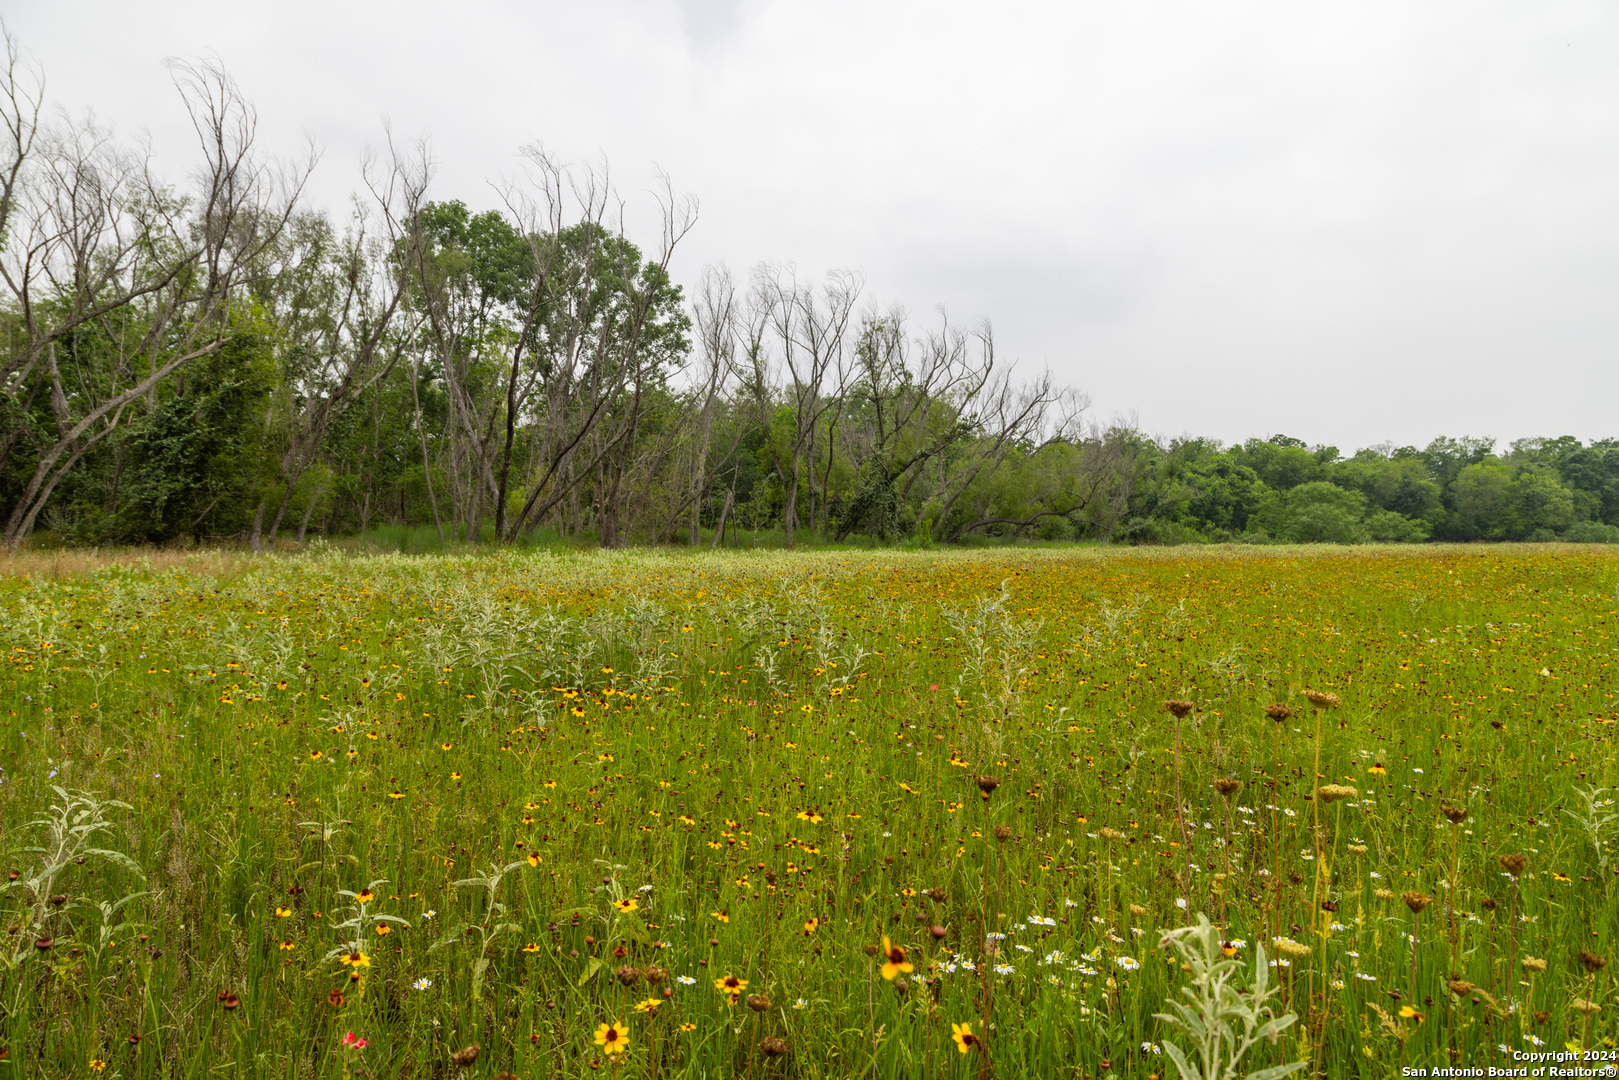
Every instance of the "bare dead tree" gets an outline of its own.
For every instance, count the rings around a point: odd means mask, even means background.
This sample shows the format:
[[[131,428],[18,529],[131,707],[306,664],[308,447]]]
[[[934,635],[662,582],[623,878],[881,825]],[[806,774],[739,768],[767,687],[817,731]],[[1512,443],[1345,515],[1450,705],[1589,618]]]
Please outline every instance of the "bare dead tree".
[[[521,510],[505,529],[507,541],[551,512],[586,479],[594,476],[602,546],[615,547],[624,543],[623,504],[637,433],[648,394],[661,379],[667,356],[662,353],[658,309],[673,253],[696,222],[697,202],[676,197],[666,175],[656,195],[661,225],[657,251],[644,267],[622,265],[632,249],[622,233],[622,206],[611,229],[607,214],[617,202],[605,171],[569,171],[536,145],[524,150],[529,167],[527,188],[508,188],[507,202],[532,248],[536,282],[523,322],[536,350],[529,379],[541,447]],[[509,378],[509,415],[519,415],[529,403],[529,390],[518,396],[519,365],[513,364]]]
[[[714,417],[736,370],[737,301],[735,284],[727,267],[711,266],[705,268],[700,279],[694,304],[700,370],[694,396],[697,412],[693,457],[686,499],[690,504],[689,543],[695,547],[700,541],[700,521],[701,501],[709,483],[708,464]]]
[[[426,175],[395,155],[387,168],[379,168],[374,158],[367,157],[362,172],[374,206],[357,202],[349,233],[339,238],[323,216],[308,214],[294,221],[277,253],[275,277],[257,293],[283,330],[283,352],[295,352],[302,361],[283,388],[288,442],[278,461],[281,494],[266,535],[273,544],[300,480],[316,459],[332,422],[391,372],[407,348],[413,333],[412,313],[402,306],[409,275],[408,245],[401,243],[397,227],[401,205],[425,185]],[[249,545],[259,550],[266,500],[261,499],[255,515]],[[373,222],[383,221],[383,241],[372,236]],[[394,323],[403,310],[407,325],[398,328]],[[298,531],[301,539],[309,519],[307,511]]]
[[[9,65],[0,97],[8,140],[5,247],[0,254],[0,273],[20,315],[22,342],[0,365],[7,397],[32,399],[36,379],[47,382],[56,422],[55,436],[38,444],[38,461],[20,496],[7,513],[3,542],[12,551],[26,538],[59,481],[97,444],[117,427],[126,409],[187,364],[218,349],[230,329],[236,292],[263,270],[263,258],[294,214],[315,155],[295,170],[264,161],[255,153],[256,115],[224,69],[209,63],[170,65],[203,152],[192,201],[176,199],[150,171],[150,156],[120,144],[93,120],[39,124],[42,81],[31,82],[14,42],[7,38]],[[76,385],[67,393],[56,345],[92,322],[111,340],[107,347],[75,358]]]
[[[792,268],[763,265],[755,270],[749,297],[751,325],[769,333],[768,347],[762,334],[756,334],[749,362],[755,400],[773,464],[786,495],[783,518],[786,546],[793,547],[800,485],[805,479],[812,494],[811,525],[813,530],[814,450],[818,427],[830,411],[840,405],[852,372],[848,336],[851,317],[863,284],[856,274],[845,271],[830,272],[820,290],[798,283]],[[773,416],[772,395],[760,392],[770,383],[770,346],[774,347],[781,372],[785,374],[783,392],[794,428],[783,447],[769,436]]]
[[[1088,402],[1080,395],[1072,395],[1055,386],[1048,371],[1025,383],[1014,383],[1007,369],[992,374],[965,407],[957,410],[957,419],[973,436],[960,442],[958,450],[940,471],[934,496],[942,502],[934,527],[935,540],[950,541],[986,523],[979,518],[956,524],[950,520],[951,511],[975,483],[986,479],[1005,464],[1014,449],[1030,446],[1034,448],[1069,436]],[[987,324],[976,334],[985,367],[993,367],[993,337]],[[1051,425],[1053,407],[1066,399],[1070,406],[1059,413],[1060,423]]]

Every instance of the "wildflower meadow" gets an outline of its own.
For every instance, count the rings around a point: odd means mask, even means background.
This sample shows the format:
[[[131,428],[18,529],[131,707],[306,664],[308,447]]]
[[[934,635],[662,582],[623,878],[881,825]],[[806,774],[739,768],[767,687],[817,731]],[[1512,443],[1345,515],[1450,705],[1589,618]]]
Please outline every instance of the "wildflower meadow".
[[[568,1078],[1398,1076],[1404,1067],[1518,1068],[1551,1053],[1599,1070],[1614,1061],[1619,877],[1616,753],[1619,558],[1591,547],[1498,547],[756,552],[85,556],[69,568],[27,553],[0,567],[0,927],[0,1076]]]

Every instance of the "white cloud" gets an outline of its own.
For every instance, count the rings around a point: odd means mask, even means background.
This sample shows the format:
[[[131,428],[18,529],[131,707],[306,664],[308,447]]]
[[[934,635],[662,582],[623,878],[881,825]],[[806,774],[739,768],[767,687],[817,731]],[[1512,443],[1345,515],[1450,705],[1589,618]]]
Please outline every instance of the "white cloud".
[[[55,100],[152,133],[167,172],[181,174],[190,149],[161,59],[217,53],[260,108],[264,138],[290,152],[306,130],[327,146],[317,193],[335,211],[357,183],[360,148],[378,142],[383,113],[404,136],[429,131],[442,164],[437,194],[493,206],[488,181],[517,170],[516,147],[537,139],[570,161],[606,158],[643,221],[654,163],[702,200],[703,218],[678,267],[688,281],[706,260],[723,258],[741,272],[760,259],[793,260],[807,273],[842,264],[862,269],[872,293],[923,314],[942,301],[957,321],[993,318],[1001,353],[1053,369],[1091,391],[1101,411],[1134,410],[1149,429],[1236,438],[1281,431],[1350,448],[1379,441],[1422,442],[1440,433],[1616,435],[1619,256],[1619,33],[1610,4],[1160,3],[1154,5],[716,2],[387,4],[293,3],[254,8],[157,1],[136,8],[108,3],[38,5],[8,23],[46,67]]]

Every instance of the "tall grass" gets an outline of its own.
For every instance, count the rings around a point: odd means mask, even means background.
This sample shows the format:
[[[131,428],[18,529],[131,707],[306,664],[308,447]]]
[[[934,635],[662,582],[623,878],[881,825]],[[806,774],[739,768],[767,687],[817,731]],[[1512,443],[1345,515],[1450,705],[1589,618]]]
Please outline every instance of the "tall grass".
[[[8,671],[0,682],[1,885],[0,1044],[17,1075],[246,1076],[754,1076],[1166,1076],[1164,1006],[1192,977],[1159,936],[1205,914],[1248,968],[1262,940],[1291,1025],[1249,1049],[1246,1068],[1308,1063],[1318,1075],[1396,1075],[1401,1066],[1513,1064],[1511,1053],[1610,1046],[1616,1006],[1610,974],[1579,958],[1611,959],[1616,912],[1612,806],[1619,559],[1591,551],[1518,549],[874,552],[456,552],[412,558],[420,532],[391,537],[392,553],[39,562],[0,578]],[[1196,703],[1180,731],[1180,811],[1170,697]],[[1317,734],[1303,690],[1337,694]],[[1311,801],[1326,783],[1357,789],[1318,816]],[[1441,898],[1416,919],[1398,897],[1408,891]],[[617,1055],[595,1038],[603,1023],[630,1040]],[[1296,707],[1281,725],[1262,712],[1273,702]],[[715,982],[747,980],[734,1003]]]

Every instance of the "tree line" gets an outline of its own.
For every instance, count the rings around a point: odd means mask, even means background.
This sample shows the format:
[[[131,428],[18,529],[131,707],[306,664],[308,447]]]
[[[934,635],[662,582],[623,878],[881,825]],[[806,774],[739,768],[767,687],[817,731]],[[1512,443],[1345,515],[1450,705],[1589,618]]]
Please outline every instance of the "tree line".
[[[1156,439],[1129,423],[1094,421],[1084,394],[998,358],[991,328],[874,304],[851,271],[808,280],[786,264],[760,266],[739,280],[721,265],[703,269],[690,295],[671,276],[672,257],[696,223],[697,206],[665,182],[656,195],[656,234],[635,242],[605,171],[565,167],[537,145],[523,149],[524,174],[498,188],[498,208],[479,211],[434,192],[431,147],[394,141],[363,163],[361,191],[344,221],[309,205],[304,192],[317,155],[277,161],[258,151],[255,112],[223,69],[210,63],[170,67],[198,138],[200,165],[184,185],[157,177],[149,153],[95,124],[48,111],[39,72],[9,37],[0,98],[6,150],[0,160],[0,329],[0,518],[9,550],[43,529],[71,544],[143,544],[232,539],[254,548],[393,525],[432,530],[438,541],[729,544],[767,534],[788,545],[866,538],[925,545],[993,538],[1159,543],[1198,541],[1415,542],[1432,539],[1619,541],[1619,440],[1524,439],[1499,452],[1490,439],[1440,438],[1423,448],[1378,446],[1348,456],[1283,435],[1226,447],[1208,438]]]

